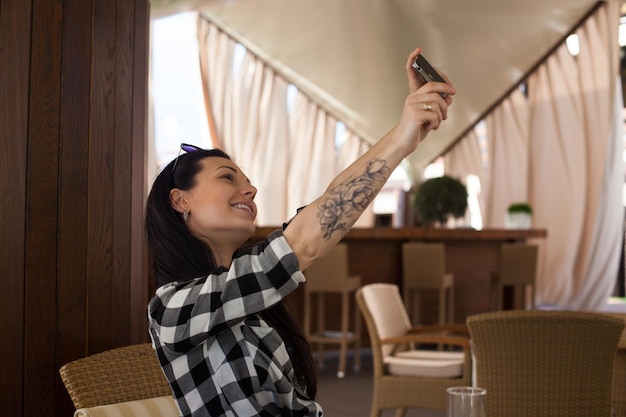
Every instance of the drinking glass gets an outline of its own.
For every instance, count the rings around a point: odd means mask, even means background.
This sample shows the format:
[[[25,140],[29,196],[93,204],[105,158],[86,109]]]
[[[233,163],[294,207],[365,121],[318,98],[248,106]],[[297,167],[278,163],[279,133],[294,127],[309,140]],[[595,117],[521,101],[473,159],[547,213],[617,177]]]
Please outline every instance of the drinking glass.
[[[486,389],[475,387],[452,387],[447,389],[447,417],[486,417],[485,410]]]

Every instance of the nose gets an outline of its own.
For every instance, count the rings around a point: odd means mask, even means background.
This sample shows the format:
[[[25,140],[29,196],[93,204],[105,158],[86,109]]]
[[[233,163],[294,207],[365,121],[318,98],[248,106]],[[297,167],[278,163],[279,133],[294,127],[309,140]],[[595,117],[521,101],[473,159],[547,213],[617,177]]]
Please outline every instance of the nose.
[[[255,197],[257,193],[257,188],[250,184],[249,184],[244,188],[243,192],[243,195],[253,200]]]

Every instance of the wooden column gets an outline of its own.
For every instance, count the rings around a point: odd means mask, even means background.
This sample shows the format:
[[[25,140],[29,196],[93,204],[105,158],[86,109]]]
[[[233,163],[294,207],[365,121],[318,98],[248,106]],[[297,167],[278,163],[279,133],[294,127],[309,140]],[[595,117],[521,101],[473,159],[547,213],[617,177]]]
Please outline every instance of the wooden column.
[[[3,336],[0,352],[5,361],[0,377],[2,393],[1,416],[70,416],[74,409],[57,371],[66,362],[113,347],[147,341],[146,305],[152,289],[147,277],[142,224],[146,185],[145,169],[149,9],[149,0],[3,0],[0,4],[0,186],[0,240],[3,289],[0,294],[0,319]]]

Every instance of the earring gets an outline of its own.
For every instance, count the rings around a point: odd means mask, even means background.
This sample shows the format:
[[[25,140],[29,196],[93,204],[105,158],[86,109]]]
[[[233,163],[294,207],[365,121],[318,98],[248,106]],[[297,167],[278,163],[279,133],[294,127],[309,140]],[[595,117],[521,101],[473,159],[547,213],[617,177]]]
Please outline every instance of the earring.
[[[183,218],[186,223],[187,221],[189,216],[189,212],[187,208],[185,208],[183,214]]]

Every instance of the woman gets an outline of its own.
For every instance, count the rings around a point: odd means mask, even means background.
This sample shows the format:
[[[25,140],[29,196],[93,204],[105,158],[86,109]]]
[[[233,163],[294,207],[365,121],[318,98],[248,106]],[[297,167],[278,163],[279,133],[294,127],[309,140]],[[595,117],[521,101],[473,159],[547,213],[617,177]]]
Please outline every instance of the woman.
[[[300,211],[289,223],[249,249],[239,249],[255,230],[256,207],[254,201],[256,190],[234,162],[224,152],[183,146],[186,151],[164,168],[155,181],[147,201],[146,230],[158,288],[148,307],[150,334],[163,370],[170,384],[182,416],[322,416],[321,406],[315,401],[316,377],[309,345],[299,325],[292,319],[280,300],[306,281],[302,271],[324,255],[343,237],[384,184],[395,167],[416,148],[430,130],[436,129],[445,118],[455,90],[450,84],[438,82],[425,83],[411,67],[413,60],[422,50],[418,48],[409,55],[406,67],[410,90],[399,123],[366,153],[335,178],[323,195]]]

